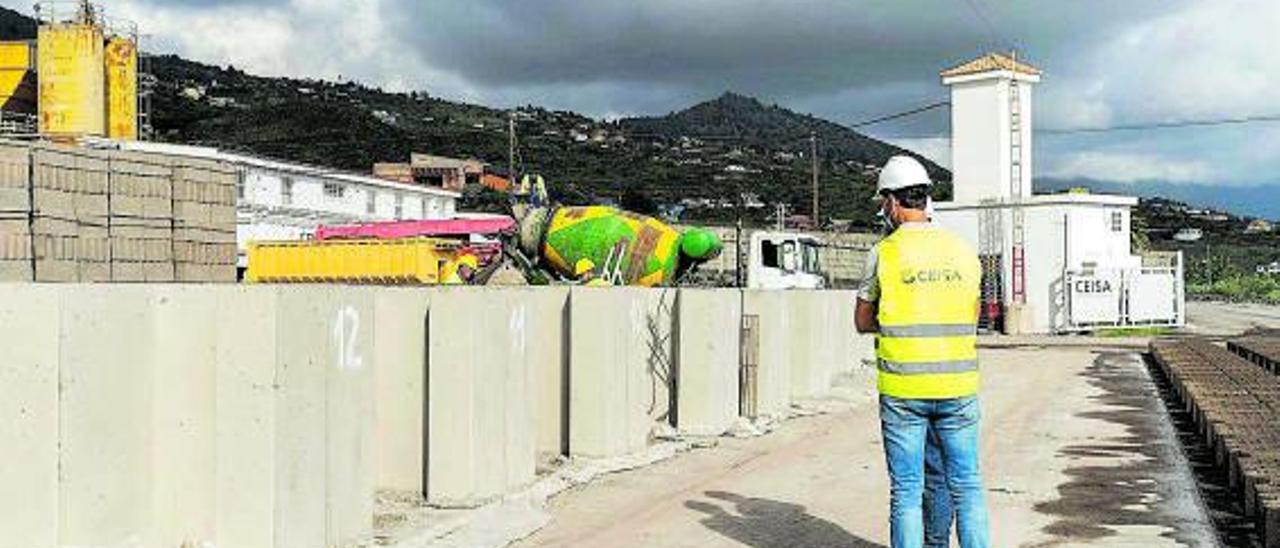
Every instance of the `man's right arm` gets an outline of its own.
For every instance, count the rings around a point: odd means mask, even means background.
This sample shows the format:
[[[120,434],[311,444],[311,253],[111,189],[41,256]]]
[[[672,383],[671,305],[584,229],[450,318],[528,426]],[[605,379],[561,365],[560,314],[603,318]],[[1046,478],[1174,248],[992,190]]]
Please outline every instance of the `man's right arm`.
[[[865,334],[878,333],[879,328],[877,318],[878,311],[876,303],[864,301],[860,297],[857,302],[855,314],[855,322],[858,332]]]
[[[859,290],[855,313],[855,322],[858,333],[877,333],[879,329],[877,318],[878,314],[878,303],[880,296],[880,290],[877,271],[878,267],[878,248],[872,248],[867,257],[864,276]]]

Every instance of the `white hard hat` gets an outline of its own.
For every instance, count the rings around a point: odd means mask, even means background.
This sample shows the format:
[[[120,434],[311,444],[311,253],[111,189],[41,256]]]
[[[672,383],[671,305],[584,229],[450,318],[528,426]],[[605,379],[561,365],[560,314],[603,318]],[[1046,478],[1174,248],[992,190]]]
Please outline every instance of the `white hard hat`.
[[[910,187],[923,185],[928,186],[932,184],[923,165],[912,157],[903,155],[891,157],[879,174],[877,192],[892,191]]]

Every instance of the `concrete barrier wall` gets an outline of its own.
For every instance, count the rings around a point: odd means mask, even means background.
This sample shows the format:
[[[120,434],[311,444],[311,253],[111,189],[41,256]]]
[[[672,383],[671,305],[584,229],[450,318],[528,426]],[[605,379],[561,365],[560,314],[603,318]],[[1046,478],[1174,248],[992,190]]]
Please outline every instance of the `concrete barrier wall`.
[[[431,291],[410,288],[387,288],[378,290],[375,297],[373,358],[375,371],[376,414],[375,427],[375,450],[378,475],[375,483],[379,489],[410,494],[422,494],[425,488],[425,432],[428,314]]]
[[[216,347],[216,430],[218,453],[215,478],[217,538],[219,545],[262,547],[274,546],[276,523],[276,491],[275,474],[277,458],[276,427],[277,298],[278,292],[269,288],[225,288],[217,290],[215,343]]]
[[[427,460],[427,501],[433,504],[450,507],[472,507],[532,481],[535,477],[537,396],[535,362],[532,358],[529,323],[542,321],[526,290],[459,288],[441,290],[432,296],[428,337]]]
[[[798,291],[787,293],[784,306],[790,310],[791,356],[792,398],[810,398],[819,397],[827,393],[834,378],[851,370],[861,362],[872,339],[857,334],[854,319],[856,293],[848,291]]]
[[[372,531],[374,470],[374,382],[369,365],[373,336],[373,296],[368,289],[299,286],[280,288],[277,298],[276,501],[276,546],[281,548],[331,546],[366,537]]]
[[[0,363],[0,447],[4,448],[4,465],[0,467],[0,546],[7,548],[48,547],[58,545],[59,487],[59,343],[61,318],[60,293],[52,288],[33,287],[23,291],[0,290],[0,347],[5,348]]]
[[[586,457],[611,457],[638,451],[647,446],[657,423],[671,423],[671,381],[673,369],[672,334],[677,291],[624,288],[573,288],[570,298],[570,326],[569,447],[571,455]]]
[[[569,288],[522,289],[520,296],[530,307],[529,320],[526,325],[527,346],[532,372],[535,377],[533,388],[536,392],[535,426],[536,430],[536,447],[540,462],[547,462],[569,454],[569,338],[571,332],[569,322]]]
[[[791,325],[794,311],[788,305],[792,293],[773,291],[748,291],[744,296],[744,313],[759,317],[757,385],[755,407],[758,416],[779,417],[789,412],[791,406],[793,349]]]
[[[739,383],[742,294],[734,290],[681,291],[679,295],[677,321],[678,329],[676,369],[677,405],[676,424],[681,432],[692,435],[715,436],[724,434],[734,423],[739,414]]]
[[[0,285],[0,346],[7,349],[0,361],[0,443],[10,457],[0,471],[0,547],[80,545],[289,547],[333,546],[369,538],[376,489],[424,495],[438,505],[470,507],[533,481],[539,456],[611,457],[644,449],[660,424],[672,425],[689,434],[722,434],[738,416],[739,311],[760,316],[759,412],[781,415],[795,398],[820,396],[836,376],[870,352],[870,340],[852,334],[852,295],[838,292],[759,292],[574,288],[410,289],[342,287]]]
[[[0,443],[30,456],[16,462],[8,458],[3,473],[22,473],[21,477],[0,476],[0,492],[22,496],[22,501],[1,499],[0,546],[184,546],[219,545],[252,547],[331,546],[368,538],[373,525],[373,376],[364,361],[371,344],[371,326],[373,295],[369,290],[214,286],[55,286],[5,285],[0,287],[0,315],[5,319],[2,345],[13,350],[0,363],[5,390],[25,388],[22,397],[5,398],[4,405],[21,405],[17,420],[0,421]]]
[[[62,293],[59,358],[60,397],[59,402],[60,477],[58,526],[60,544],[76,546],[123,545],[153,539],[159,531],[151,530],[155,458],[162,448],[153,453],[155,362],[148,357],[155,337],[151,293],[140,287],[128,287],[115,291],[92,291],[88,286],[79,286]]]

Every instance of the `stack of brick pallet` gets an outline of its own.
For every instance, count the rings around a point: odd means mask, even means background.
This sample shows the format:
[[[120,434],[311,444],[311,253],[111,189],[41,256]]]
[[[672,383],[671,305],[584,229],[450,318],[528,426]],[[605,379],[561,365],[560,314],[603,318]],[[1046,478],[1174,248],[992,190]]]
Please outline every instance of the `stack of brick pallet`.
[[[1238,340],[1228,342],[1228,348],[1238,355],[1276,374],[1280,374],[1280,337],[1249,337]]]
[[[226,163],[206,160],[185,159],[174,162],[173,193],[173,218],[176,276],[179,281],[204,282],[235,280],[237,254],[235,209],[238,172]]]
[[[42,143],[0,142],[0,281],[75,282],[232,282],[236,280],[235,206],[237,171],[226,163],[156,154],[90,149]]]
[[[175,282],[173,228],[173,170],[167,162],[159,161],[152,155],[122,152],[111,154],[110,228],[112,261],[111,280],[119,282]]]
[[[1192,416],[1199,434],[1214,451],[1216,463],[1226,471],[1232,488],[1242,497],[1246,513],[1259,521],[1264,547],[1280,548],[1280,378],[1268,371],[1224,348],[1203,340],[1159,341],[1151,343],[1154,357],[1172,386],[1174,392]]]

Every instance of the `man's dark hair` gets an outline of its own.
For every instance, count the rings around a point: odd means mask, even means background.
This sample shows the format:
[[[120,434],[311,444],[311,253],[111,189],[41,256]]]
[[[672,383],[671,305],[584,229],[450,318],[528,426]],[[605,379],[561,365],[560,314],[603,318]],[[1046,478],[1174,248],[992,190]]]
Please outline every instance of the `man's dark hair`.
[[[929,187],[926,185],[918,185],[884,192],[893,196],[902,207],[909,209],[924,210],[927,205],[929,197]]]

